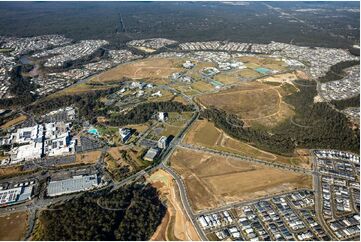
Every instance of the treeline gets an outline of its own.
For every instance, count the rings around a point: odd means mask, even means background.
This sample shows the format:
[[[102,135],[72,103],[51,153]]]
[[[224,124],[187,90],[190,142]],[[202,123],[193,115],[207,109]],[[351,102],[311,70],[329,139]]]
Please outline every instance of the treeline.
[[[35,103],[25,108],[25,110],[30,111],[37,114],[44,114],[52,110],[67,106],[74,105],[79,108],[79,116],[88,118],[91,117],[92,119],[96,108],[98,104],[96,100],[104,96],[109,95],[121,89],[118,87],[113,87],[106,90],[98,90],[76,95],[68,95],[60,96],[52,98],[46,98]]]
[[[107,123],[108,125],[115,126],[120,126],[130,124],[137,124],[144,123],[151,119],[153,115],[160,111],[165,112],[178,112],[193,111],[193,107],[189,105],[185,105],[181,103],[177,102],[152,102],[148,103],[143,103],[138,105],[126,113],[115,114],[111,116]]]
[[[347,73],[343,70],[345,69],[360,64],[360,61],[358,60],[349,60],[351,61],[346,61],[340,62],[332,66],[331,67],[326,74],[318,79],[321,83],[330,82],[328,81],[333,81],[341,79],[347,75]]]
[[[119,90],[121,87],[115,87],[105,90],[99,90],[77,95],[66,95],[43,100],[32,104],[24,109],[27,111],[31,111],[36,114],[44,114],[52,110],[72,105],[78,107],[79,117],[85,120],[89,120],[92,124],[96,124],[98,116],[104,116],[108,118],[107,125],[118,126],[130,124],[137,124],[146,122],[151,119],[153,115],[160,111],[169,112],[176,112],[193,111],[193,107],[189,105],[185,105],[178,102],[158,102],[142,103],[125,113],[118,113],[122,110],[117,106],[105,106],[104,103],[97,101],[102,97],[109,95]]]
[[[296,147],[334,149],[347,150],[359,153],[360,142],[359,137],[359,130],[352,129],[350,124],[345,116],[332,108],[326,103],[313,103],[314,98],[317,94],[315,87],[299,87],[300,91],[289,96],[285,97],[285,101],[295,107],[296,113],[292,120],[285,122],[271,131],[289,137],[294,140]]]
[[[201,117],[206,118],[213,121],[217,127],[222,129],[229,135],[240,140],[251,143],[258,147],[274,153],[283,154],[292,154],[295,148],[309,148],[334,149],[347,150],[359,153],[360,141],[359,130],[352,129],[346,117],[330,107],[325,103],[313,103],[314,96],[317,94],[315,87],[310,87],[300,86],[300,91],[284,98],[286,102],[294,106],[296,112],[295,116],[269,131],[265,130],[244,127],[239,120],[237,124],[234,120],[238,117],[232,116],[223,111],[212,108],[202,111]]]
[[[149,240],[165,215],[166,209],[159,199],[157,191],[153,186],[141,184],[133,184],[124,187],[107,195],[99,195],[87,193],[78,198],[75,198],[62,205],[57,205],[48,210],[41,212],[39,219],[40,225],[35,232],[34,236],[34,240],[47,240],[68,241],[75,240],[79,241],[110,240],[132,241],[140,240],[144,241]]]
[[[332,100],[331,102],[337,109],[342,110],[349,107],[359,107],[360,105],[360,95],[358,95],[347,99],[341,100]]]

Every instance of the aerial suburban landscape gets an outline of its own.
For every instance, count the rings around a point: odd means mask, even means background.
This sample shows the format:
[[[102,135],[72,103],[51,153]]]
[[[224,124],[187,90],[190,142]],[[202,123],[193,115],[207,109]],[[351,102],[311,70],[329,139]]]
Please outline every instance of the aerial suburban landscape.
[[[241,2],[0,2],[0,240],[28,240],[89,241],[93,240],[212,241],[360,241],[360,2]]]

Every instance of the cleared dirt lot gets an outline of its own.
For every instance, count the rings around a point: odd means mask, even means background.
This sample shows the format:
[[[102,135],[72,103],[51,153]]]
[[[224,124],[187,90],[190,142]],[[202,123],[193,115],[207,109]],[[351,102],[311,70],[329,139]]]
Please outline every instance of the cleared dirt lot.
[[[228,203],[251,200],[267,195],[294,190],[300,188],[310,188],[312,185],[312,177],[305,175],[272,168],[229,158],[222,157],[199,152],[182,149],[177,149],[171,158],[171,165],[182,177],[186,186],[188,196],[194,210],[200,210],[217,207]]]
[[[161,199],[165,201],[167,205],[167,212],[161,223],[158,227],[156,231],[150,240],[161,241],[165,241],[186,240],[190,241],[199,240],[199,238],[192,224],[187,217],[183,210],[182,204],[180,203],[180,199],[178,194],[178,190],[172,177],[168,173],[163,170],[156,170],[147,180],[159,191]]]
[[[309,160],[309,156],[305,155],[305,151],[301,154],[295,152],[294,156],[289,157],[273,154],[269,152],[264,151],[244,142],[242,142],[231,137],[222,131],[222,130],[215,127],[214,123],[210,122],[206,120],[197,120],[186,135],[184,139],[184,143],[197,145],[201,146],[234,153],[252,157],[273,162],[283,163],[301,166],[309,169],[311,164]]]
[[[101,153],[101,151],[92,151],[88,152],[80,153],[76,154],[76,162],[78,163],[82,163],[87,164],[96,163],[100,157]]]
[[[258,125],[266,127],[273,127],[293,116],[294,112],[291,106],[285,103],[282,99],[286,93],[283,87],[265,84],[258,82],[253,82],[249,83],[245,83],[241,85],[218,93],[203,95],[196,99],[202,104],[207,107],[215,106],[215,107],[237,115],[249,125]]]
[[[15,165],[17,166],[12,166],[4,167],[0,168],[0,177],[5,176],[11,175],[19,173],[23,172],[21,171],[23,170],[21,165]]]
[[[26,230],[27,226],[27,220],[28,216],[27,212],[18,212],[3,216],[0,217],[0,240],[3,241],[17,241],[22,240]]]
[[[134,79],[146,79],[155,81],[161,79],[168,78],[172,73],[181,71],[182,69],[180,65],[183,61],[181,58],[149,58],[140,60],[120,65],[116,67],[102,73],[91,79],[91,81],[98,82],[104,82],[115,81],[119,80],[123,77],[126,77]]]

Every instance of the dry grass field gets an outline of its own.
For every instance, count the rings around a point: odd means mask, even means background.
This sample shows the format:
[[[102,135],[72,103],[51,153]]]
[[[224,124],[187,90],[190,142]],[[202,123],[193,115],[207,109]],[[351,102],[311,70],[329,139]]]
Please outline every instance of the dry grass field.
[[[149,125],[147,124],[136,124],[132,125],[126,125],[127,128],[135,129],[140,133],[142,133],[146,131],[149,127]]]
[[[204,92],[208,92],[214,90],[213,86],[210,84],[203,81],[198,81],[191,84],[192,89],[196,90],[202,93]]]
[[[25,115],[22,114],[13,119],[0,126],[1,129],[7,129],[19,124],[25,121],[28,117]]]
[[[86,83],[80,83],[68,87],[52,94],[51,94],[43,99],[39,99],[39,101],[35,101],[35,105],[38,102],[42,101],[51,100],[49,99],[65,96],[79,95],[81,94],[90,93],[96,91],[107,90],[115,87],[119,87],[119,85],[114,83],[110,84],[100,85],[93,85]]]
[[[253,200],[268,195],[289,191],[300,188],[311,188],[312,184],[312,177],[287,171],[254,164],[239,160],[193,151],[182,149],[177,149],[170,159],[171,166],[180,174],[186,185],[187,193],[193,208],[198,211],[200,210],[217,207],[234,202]]]
[[[301,152],[296,151],[294,156],[290,157],[273,154],[269,152],[264,151],[244,142],[239,141],[229,136],[221,130],[215,127],[213,123],[206,120],[197,120],[192,126],[191,128],[184,138],[184,142],[188,144],[194,144],[200,146],[206,147],[219,150],[238,154],[256,158],[269,161],[274,162],[289,164],[310,168],[311,163],[310,163],[308,155],[305,155],[305,152]]]
[[[167,212],[161,223],[158,227],[156,231],[150,240],[155,241],[171,241],[182,240],[191,241],[200,240],[192,224],[189,220],[184,212],[179,196],[177,187],[172,177],[168,173],[163,170],[157,170],[147,180],[155,187],[156,187],[160,195],[160,199],[162,199],[167,205]]]
[[[173,100],[174,102],[178,102],[184,104],[184,105],[188,105],[189,104],[187,100],[181,96],[176,96]]]
[[[262,67],[274,70],[281,71],[285,70],[287,69],[287,65],[281,60],[276,58],[269,57],[251,56],[242,56],[237,59],[245,63],[246,66],[253,69],[254,68]]]
[[[188,96],[192,96],[202,93],[192,88],[191,85],[186,85],[177,83],[174,83],[170,84],[171,87]]]
[[[252,69],[246,68],[248,69],[244,69],[238,72],[238,75],[240,78],[253,79],[263,76],[261,74]]]
[[[91,79],[91,82],[97,82],[104,83],[108,82],[117,81],[124,77],[135,79],[146,79],[153,82],[157,83],[161,80],[169,77],[172,73],[181,71],[182,69],[179,64],[183,63],[183,59],[179,58],[148,58],[123,64],[109,70],[101,73],[95,77]]]
[[[181,126],[177,126],[165,124],[162,125],[163,130],[161,131],[160,136],[176,136],[180,131],[182,127]]]
[[[3,241],[17,241],[25,239],[23,237],[25,234],[27,226],[27,220],[28,216],[27,212],[16,212],[5,216],[1,215],[0,220],[0,240]]]
[[[240,77],[238,75],[239,72],[237,72],[231,71],[233,72],[223,73],[217,74],[214,78],[215,80],[220,82],[226,85],[234,84],[236,83],[240,83]]]
[[[162,95],[161,97],[155,96],[151,97],[153,96],[148,97],[147,100],[149,102],[163,102],[173,100],[171,99],[175,98],[174,94],[171,92],[167,90],[160,90],[160,92]]]
[[[185,61],[180,58],[148,58],[140,60],[118,65],[118,66],[103,72],[92,77],[85,82],[71,86],[48,96],[47,98],[51,98],[66,95],[72,95],[90,92],[100,90],[106,90],[118,86],[117,82],[121,80],[125,77],[135,79],[144,79],[147,81],[158,84],[164,84],[168,83],[168,78],[172,73],[181,71],[182,69],[181,64]]]
[[[188,120],[190,120],[194,113],[190,112],[184,112],[180,113],[176,112],[169,112],[168,115],[168,119],[164,122],[158,125],[155,129],[151,130],[147,136],[148,139],[157,140],[162,136],[176,136],[181,130]]]
[[[267,127],[273,127],[282,122],[288,119],[294,115],[294,112],[291,106],[284,102],[282,98],[285,93],[283,87],[279,86],[269,85],[257,82],[250,83],[245,83],[236,87],[215,93],[203,95],[196,99],[203,105],[207,107],[215,106],[215,107],[237,115],[247,124],[251,126],[255,125]]]

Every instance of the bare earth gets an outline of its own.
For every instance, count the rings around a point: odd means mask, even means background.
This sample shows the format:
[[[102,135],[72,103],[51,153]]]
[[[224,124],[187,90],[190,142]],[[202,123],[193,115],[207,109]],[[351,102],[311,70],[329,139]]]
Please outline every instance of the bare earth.
[[[168,78],[171,74],[175,72],[179,72],[183,68],[179,67],[182,62],[182,59],[172,58],[149,58],[140,60],[129,63],[123,64],[102,73],[93,78],[92,81],[100,82],[104,82],[115,81],[119,80],[123,77],[126,77],[134,79],[146,79],[155,80],[159,79]]]
[[[22,240],[26,230],[27,224],[27,218],[28,216],[27,212],[18,212],[3,216],[0,217],[0,240],[3,241],[17,241]]]
[[[185,182],[188,195],[194,210],[200,210],[218,207],[233,202],[253,200],[264,196],[289,191],[300,188],[311,188],[312,184],[311,176],[295,173],[247,162],[199,152],[182,149],[177,149],[171,158],[171,166],[181,175]]]
[[[19,173],[21,173],[22,169],[22,166],[16,165],[18,166],[9,166],[0,168],[0,176],[5,176],[14,174]]]
[[[89,152],[88,152],[76,154],[76,162],[79,163],[83,163],[87,164],[92,163],[96,163],[99,158],[100,158],[101,152],[102,151],[91,151]]]
[[[162,170],[158,170],[149,177],[149,181],[160,193],[161,199],[165,200],[167,204],[167,213],[163,220],[150,240],[155,241],[164,241],[185,240],[189,241],[200,240],[192,224],[189,220],[186,215],[183,211],[183,208],[178,195],[178,190],[173,179],[166,171]]]

